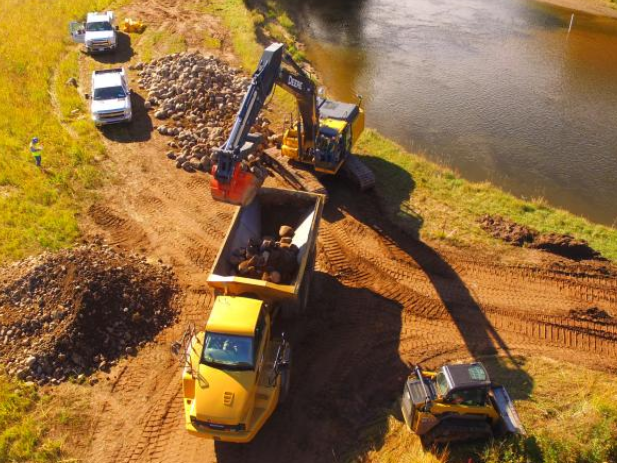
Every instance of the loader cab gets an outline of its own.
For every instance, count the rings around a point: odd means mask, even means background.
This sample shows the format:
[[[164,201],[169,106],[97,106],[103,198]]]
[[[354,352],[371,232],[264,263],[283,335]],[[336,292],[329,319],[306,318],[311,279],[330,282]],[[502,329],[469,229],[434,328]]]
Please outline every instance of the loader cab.
[[[435,391],[438,397],[441,397],[444,403],[456,405],[475,406],[481,407],[487,405],[489,398],[489,393],[491,385],[491,381],[485,368],[481,363],[473,363],[469,364],[447,365],[442,367],[436,375],[434,381]]]

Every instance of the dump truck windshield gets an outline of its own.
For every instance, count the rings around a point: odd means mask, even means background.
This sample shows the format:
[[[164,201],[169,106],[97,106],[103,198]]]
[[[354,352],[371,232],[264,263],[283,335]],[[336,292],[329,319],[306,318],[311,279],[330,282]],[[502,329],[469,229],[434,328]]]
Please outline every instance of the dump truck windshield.
[[[96,100],[121,99],[126,97],[126,94],[124,90],[121,86],[112,87],[100,88],[94,90],[94,94],[93,99]]]
[[[251,370],[254,368],[253,347],[253,337],[241,336],[207,332],[205,340],[202,362],[209,366],[222,369],[239,370]]]
[[[87,23],[86,26],[86,31],[90,32],[111,31],[112,27],[110,23],[108,22],[93,22],[91,23]]]

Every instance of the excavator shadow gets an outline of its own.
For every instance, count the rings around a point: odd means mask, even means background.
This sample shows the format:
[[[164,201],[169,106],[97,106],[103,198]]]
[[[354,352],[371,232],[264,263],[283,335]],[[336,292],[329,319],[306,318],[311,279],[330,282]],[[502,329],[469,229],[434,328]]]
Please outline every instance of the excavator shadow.
[[[412,175],[406,170],[393,163],[387,161],[380,157],[371,155],[357,155],[366,166],[372,170],[376,178],[376,187],[385,192],[382,196],[388,199],[386,200],[373,199],[380,202],[379,207],[389,215],[394,215],[396,218],[414,239],[419,239],[421,229],[424,223],[423,217],[411,207],[410,199],[416,188],[416,182]]]
[[[356,452],[359,431],[393,403],[400,392],[409,370],[398,353],[401,329],[401,305],[369,290],[346,286],[328,274],[315,272],[309,306],[305,315],[288,326],[286,332],[293,347],[290,395],[287,402],[280,406],[252,443],[245,445],[215,443],[217,462],[290,462],[347,461],[346,455]],[[385,430],[374,438],[381,443],[385,433]]]
[[[328,187],[330,199],[324,212],[324,220],[333,221],[341,220],[342,216],[349,215],[369,227],[386,241],[391,243],[408,255],[421,268],[432,285],[440,301],[459,333],[462,340],[461,349],[456,349],[458,354],[447,354],[447,358],[429,360],[426,367],[435,368],[441,365],[434,362],[450,361],[469,361],[469,357],[484,363],[494,382],[505,386],[513,400],[524,400],[530,397],[534,384],[533,378],[524,370],[524,358],[514,355],[500,333],[496,330],[464,281],[444,255],[429,245],[418,240],[404,229],[387,218],[380,203],[374,198],[356,193],[349,189],[348,185],[332,182]],[[467,457],[474,454],[474,447],[467,445],[460,446],[452,445],[450,451]],[[409,364],[421,363],[429,359],[419,358],[417,352],[402,360]],[[399,194],[395,201],[409,196],[409,190]],[[414,312],[415,307],[402,307],[407,312]],[[526,438],[526,444],[533,446],[533,438]],[[387,182],[377,183],[377,188]]]

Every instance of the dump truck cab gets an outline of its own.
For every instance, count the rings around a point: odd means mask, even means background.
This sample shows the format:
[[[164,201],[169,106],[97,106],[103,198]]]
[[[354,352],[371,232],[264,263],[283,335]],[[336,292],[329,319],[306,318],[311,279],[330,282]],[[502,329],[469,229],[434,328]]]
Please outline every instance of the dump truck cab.
[[[476,362],[468,364],[453,364],[442,366],[437,372],[423,371],[417,365],[405,384],[401,404],[402,413],[406,423],[411,430],[420,436],[425,444],[455,442],[490,438],[497,434],[510,433],[525,434],[511,399],[504,387],[493,384],[483,363]]]
[[[204,331],[193,337],[183,373],[184,406],[187,431],[194,435],[228,442],[250,442],[275,409],[282,395],[286,394],[289,382],[289,364],[291,352],[289,345],[284,339],[273,337],[272,317],[267,304],[261,300],[244,297],[218,296]]]

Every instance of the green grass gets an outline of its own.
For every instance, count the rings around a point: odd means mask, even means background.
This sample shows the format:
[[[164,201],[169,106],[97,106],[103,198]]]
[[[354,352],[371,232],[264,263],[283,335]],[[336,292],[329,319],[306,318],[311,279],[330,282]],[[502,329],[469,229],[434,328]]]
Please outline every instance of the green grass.
[[[244,0],[210,0],[204,7],[205,11],[222,19],[224,25],[230,33],[232,38],[232,46],[243,67],[246,72],[253,73],[256,68],[263,51],[262,47],[257,42],[255,31],[256,24],[262,23],[264,19],[260,13],[251,11],[245,7]]]
[[[139,51],[140,61],[149,61],[156,58],[170,54],[186,51],[188,47],[185,38],[177,34],[172,33],[166,30],[156,30],[146,29],[139,39]]]
[[[258,43],[256,30],[263,30],[271,25],[277,28],[281,27],[276,22],[268,21],[265,15],[258,10],[250,10],[243,0],[210,0],[208,4],[203,7],[204,11],[221,19],[231,36],[234,52],[245,72],[252,74],[255,70],[264,50],[263,46]],[[278,110],[270,115],[274,122],[281,123],[291,111],[295,110],[296,106],[295,98],[283,91],[276,91],[271,105]],[[287,48],[292,54],[298,52],[295,48],[291,49]],[[272,15],[281,16],[281,12],[277,10]],[[274,40],[285,41],[282,36]],[[284,17],[291,22],[289,18],[285,13]]]
[[[61,455],[61,442],[47,437],[48,428],[43,420],[39,420],[35,415],[42,398],[36,393],[35,388],[8,381],[4,376],[0,376],[0,462],[46,462],[57,461]]]
[[[511,363],[489,359],[482,359],[494,380],[506,386],[515,401],[515,405],[528,434],[521,438],[513,438],[481,444],[455,445],[440,451],[423,449],[418,437],[411,433],[401,420],[398,405],[379,422],[364,432],[359,444],[360,449],[368,447],[367,451],[361,451],[355,461],[378,463],[406,462],[410,463],[435,462],[465,463],[469,460],[492,463],[617,463],[617,381],[614,376],[562,362],[540,357],[517,359],[522,369],[516,370]]]
[[[83,461],[78,459],[88,451],[84,443],[91,437],[89,434],[92,427],[91,397],[89,389],[73,384],[65,384],[53,390],[52,395],[40,393],[35,387],[19,382],[10,380],[5,376],[0,374],[0,463],[33,462]],[[79,458],[75,460],[66,459],[70,456]]]
[[[93,158],[102,148],[90,124],[83,119],[70,120],[70,110],[79,107],[84,109],[74,89],[63,88],[65,77],[75,72],[76,55],[62,60],[72,44],[67,32],[68,21],[82,17],[88,10],[103,9],[111,2],[107,0],[58,0],[51,9],[48,3],[35,0],[3,0],[0,4],[0,113],[0,231],[0,263],[49,249],[56,249],[69,246],[79,235],[76,218],[82,179],[89,185],[96,184],[94,172],[91,168]],[[38,136],[44,144],[43,161],[45,173],[35,167],[27,146],[32,136]],[[51,96],[54,90],[59,91],[57,104],[61,114],[57,114]],[[53,79],[57,68],[59,77]],[[36,34],[23,32],[35,30]]]
[[[542,200],[524,201],[497,188],[488,182],[475,183],[464,180],[450,169],[436,165],[420,156],[408,152],[398,145],[372,130],[367,130],[356,145],[356,149],[366,164],[375,171],[377,178],[376,192],[385,211],[393,220],[425,239],[444,240],[457,245],[479,244],[498,245],[499,243],[480,228],[475,221],[484,214],[498,214],[517,222],[534,228],[542,232],[552,232],[568,234],[587,241],[607,258],[617,261],[617,229],[595,224],[568,212],[550,207]]]

